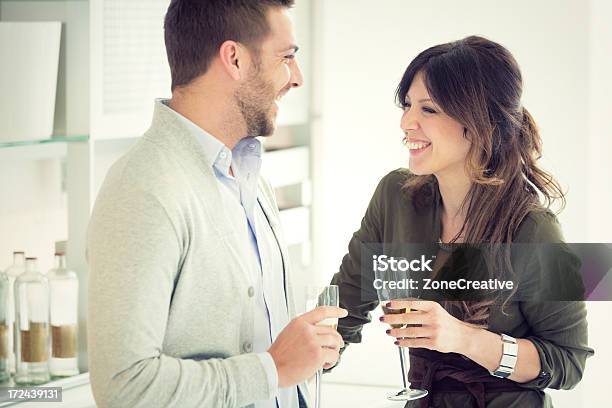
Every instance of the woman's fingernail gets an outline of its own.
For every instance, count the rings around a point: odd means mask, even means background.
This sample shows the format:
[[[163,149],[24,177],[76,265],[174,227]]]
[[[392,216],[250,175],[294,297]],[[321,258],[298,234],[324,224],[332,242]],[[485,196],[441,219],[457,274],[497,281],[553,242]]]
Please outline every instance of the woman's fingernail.
[[[391,302],[387,302],[385,306],[385,307],[390,308],[392,304]]]
[[[394,343],[395,345],[399,345],[399,341],[395,341]]]
[[[390,334],[391,330],[392,329],[387,329],[386,332],[386,334]]]
[[[381,316],[379,319],[381,322],[384,321],[384,316]]]

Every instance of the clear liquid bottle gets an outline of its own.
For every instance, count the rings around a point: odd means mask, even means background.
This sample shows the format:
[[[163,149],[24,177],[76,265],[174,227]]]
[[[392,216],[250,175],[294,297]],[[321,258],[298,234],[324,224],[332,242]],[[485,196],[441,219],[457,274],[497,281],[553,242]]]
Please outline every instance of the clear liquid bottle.
[[[62,253],[55,253],[55,268],[49,271],[48,276],[50,295],[51,354],[49,365],[51,377],[65,377],[79,374],[77,351],[78,313],[78,279],[76,273],[67,269],[66,264],[66,256]]]
[[[8,303],[6,315],[7,338],[8,344],[7,348],[8,360],[8,367],[11,375],[15,375],[16,360],[14,338],[15,334],[15,306],[14,285],[17,277],[24,273],[25,269],[25,253],[21,251],[15,251],[13,254],[13,263],[5,272],[8,279]]]
[[[26,271],[15,280],[16,342],[16,369],[15,382],[20,385],[38,385],[50,381],[48,362],[49,356],[49,292],[47,278],[39,272],[36,258],[26,258]]]
[[[9,301],[8,297],[9,293],[9,280],[5,272],[0,271],[0,383],[6,382],[10,379],[9,360],[8,326],[7,322],[8,318],[8,307]]]

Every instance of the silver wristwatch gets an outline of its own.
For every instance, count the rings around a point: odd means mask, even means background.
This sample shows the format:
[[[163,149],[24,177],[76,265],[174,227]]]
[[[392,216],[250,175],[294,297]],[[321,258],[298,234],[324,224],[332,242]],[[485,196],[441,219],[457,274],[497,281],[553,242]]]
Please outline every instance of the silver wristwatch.
[[[500,363],[498,367],[495,371],[489,373],[494,376],[501,378],[506,378],[510,376],[514,371],[516,365],[518,353],[518,345],[516,339],[512,337],[505,334],[501,334],[501,338],[503,343],[503,354]]]

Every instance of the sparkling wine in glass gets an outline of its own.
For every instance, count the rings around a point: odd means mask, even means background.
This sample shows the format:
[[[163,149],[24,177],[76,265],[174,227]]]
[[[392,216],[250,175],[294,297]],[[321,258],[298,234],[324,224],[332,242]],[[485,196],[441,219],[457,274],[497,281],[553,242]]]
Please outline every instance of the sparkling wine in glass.
[[[337,285],[329,285],[320,287],[312,286],[308,286],[307,301],[307,308],[312,309],[318,306],[332,306],[339,307],[339,289]],[[314,408],[321,408],[322,369],[320,369],[316,372],[315,379],[315,401]],[[320,326],[328,326],[337,329],[338,322],[338,318],[327,318],[317,324]]]
[[[408,283],[408,277],[406,273],[389,270],[384,271],[375,271],[375,277],[388,284],[381,286],[377,291],[378,298],[381,304],[384,314],[399,314],[411,312],[405,308],[401,309],[390,309],[385,306],[389,301],[396,300],[405,300],[416,297],[411,291]],[[427,390],[412,388],[408,379],[409,361],[406,356],[404,347],[398,345],[403,384],[404,388],[387,396],[390,401],[406,401],[420,399],[428,394]],[[407,326],[402,324],[392,324],[392,328],[403,328]],[[404,280],[404,285],[399,284]]]

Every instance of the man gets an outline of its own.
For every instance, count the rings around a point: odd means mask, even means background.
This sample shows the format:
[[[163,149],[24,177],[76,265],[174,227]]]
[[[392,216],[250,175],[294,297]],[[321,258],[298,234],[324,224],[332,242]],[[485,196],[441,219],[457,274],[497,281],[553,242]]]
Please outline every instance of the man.
[[[99,406],[152,407],[215,407],[294,408],[306,406],[302,383],[321,368],[335,364],[343,340],[334,329],[315,325],[325,318],[346,316],[344,309],[321,307],[294,319],[291,279],[272,188],[259,176],[261,146],[252,136],[268,136],[274,132],[277,109],[276,100],[302,83],[291,22],[287,14],[293,0],[173,0],[165,18],[165,40],[172,77],[172,100],[156,102],[152,125],[135,147],[112,167],[99,194],[88,230],[88,257],[90,265],[88,324],[89,368],[94,397]]]

